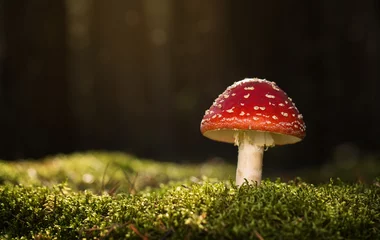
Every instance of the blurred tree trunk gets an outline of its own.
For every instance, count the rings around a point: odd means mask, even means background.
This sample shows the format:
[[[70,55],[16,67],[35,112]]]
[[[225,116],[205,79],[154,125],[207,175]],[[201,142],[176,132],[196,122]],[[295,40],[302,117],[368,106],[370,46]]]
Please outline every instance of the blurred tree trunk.
[[[5,21],[4,14],[4,0],[0,0],[0,111],[3,112],[3,68],[4,68],[3,64],[5,56],[5,51],[6,47],[5,44],[5,39],[4,34],[5,36],[4,24],[5,26],[4,19]]]
[[[173,28],[171,48],[172,48],[172,68],[173,82],[171,91],[176,123],[173,127],[175,136],[178,142],[176,147],[181,155],[194,155],[202,160],[205,155],[213,155],[209,146],[216,143],[204,138],[198,129],[205,110],[209,108],[215,98],[229,85],[238,80],[239,76],[236,76],[236,67],[231,50],[231,42],[234,37],[231,33],[230,22],[230,1],[222,0],[205,1],[199,0],[193,0],[191,1],[173,1]],[[224,147],[218,148],[217,155],[224,155],[235,147],[227,145]],[[197,145],[197,149],[195,152],[193,145]],[[203,140],[205,144],[200,144]]]
[[[367,0],[363,1],[353,1],[347,4],[348,11],[346,21],[350,23],[346,29],[344,35],[347,41],[343,46],[343,51],[342,55],[343,63],[343,80],[352,79],[345,84],[344,101],[340,102],[341,116],[347,116],[352,115],[359,116],[366,112],[367,116],[360,121],[353,121],[351,126],[355,129],[360,129],[364,126],[369,126],[370,131],[357,131],[355,135],[351,134],[346,128],[340,125],[339,134],[353,143],[359,139],[369,139],[365,141],[359,141],[359,145],[361,149],[378,149],[380,146],[375,140],[380,133],[380,128],[376,127],[380,121],[380,113],[378,105],[380,102],[380,95],[378,95],[380,74],[380,14],[379,9],[380,4],[378,0]],[[350,101],[352,102],[351,106],[346,103]]]
[[[171,25],[172,19],[172,0],[163,0],[159,1],[153,0],[144,0],[144,10],[147,26],[147,34],[149,42],[148,47],[150,51],[150,57],[148,62],[146,63],[149,74],[149,93],[151,96],[152,104],[150,113],[154,118],[154,129],[150,129],[154,132],[151,139],[153,146],[153,151],[156,156],[163,157],[174,156],[173,139],[173,123],[174,121],[172,112],[173,110],[174,100],[172,88],[172,68],[173,64],[171,60],[171,45],[172,29]]]
[[[323,31],[320,38],[320,47],[323,59],[323,68],[321,72],[324,82],[320,89],[325,93],[320,106],[329,106],[327,113],[321,109],[330,121],[323,121],[323,128],[332,135],[327,139],[322,140],[326,144],[332,146],[347,142],[354,142],[364,149],[376,147],[373,140],[379,133],[378,128],[372,127],[370,131],[359,131],[365,126],[375,126],[380,119],[379,112],[375,103],[380,101],[377,91],[378,81],[380,74],[379,68],[380,64],[380,38],[379,34],[380,26],[375,0],[355,1],[331,1],[325,0],[320,3],[322,15]],[[360,118],[350,121],[348,125],[340,123],[346,116]],[[355,131],[348,131],[348,127],[352,129],[359,129]],[[364,112],[366,113],[366,117],[360,117]]]
[[[5,21],[4,14],[4,0],[0,0],[0,113],[3,117],[0,118],[0,131],[2,132],[3,138],[8,136],[6,128],[4,127],[8,121],[4,120],[8,117],[6,115],[7,113],[4,102],[4,92],[3,94],[4,88],[3,89],[4,83],[4,63],[6,47],[5,44],[5,36],[4,38],[5,33],[4,24],[5,26],[4,19]],[[2,140],[0,143],[1,147],[0,148],[0,157],[4,158],[5,151],[8,147],[9,146],[5,146],[7,142],[7,141]]]
[[[65,0],[67,18],[66,27],[67,31],[68,55],[68,70],[69,96],[69,100],[74,122],[74,129],[76,133],[76,137],[73,142],[77,147],[86,149],[91,146],[93,140],[93,136],[95,128],[95,120],[96,102],[94,96],[94,73],[93,50],[91,42],[92,12],[93,4],[93,0]]]
[[[4,114],[7,118],[6,131],[8,135],[3,137],[7,143],[9,157],[35,157],[55,152],[63,152],[71,150],[69,111],[67,101],[67,92],[65,66],[66,62],[65,51],[66,44],[65,35],[65,18],[63,2],[46,0],[34,1],[21,0],[19,1],[4,1],[4,24],[4,37],[6,48],[6,53],[2,83],[4,104],[7,110]]]
[[[93,31],[94,56],[95,66],[93,70],[95,75],[94,88],[97,108],[96,115],[97,127],[96,131],[99,139],[99,146],[103,148],[123,150],[136,154],[147,154],[154,146],[150,144],[156,125],[152,123],[156,116],[151,115],[153,104],[149,102],[150,98],[150,77],[147,63],[150,59],[148,46],[146,38],[147,30],[145,23],[143,1],[137,0],[114,0],[110,1],[94,1],[94,14],[93,20],[96,27]]]

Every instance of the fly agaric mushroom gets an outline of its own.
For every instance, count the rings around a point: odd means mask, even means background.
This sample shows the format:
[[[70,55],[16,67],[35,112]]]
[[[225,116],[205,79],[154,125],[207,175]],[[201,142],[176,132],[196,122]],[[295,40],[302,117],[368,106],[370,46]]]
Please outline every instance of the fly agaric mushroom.
[[[262,163],[264,148],[277,145],[293,144],[302,140],[306,134],[306,126],[301,115],[290,97],[273,82],[257,78],[249,79],[248,78],[237,82],[230,86],[215,100],[210,109],[206,111],[200,126],[201,133],[206,137],[220,142],[233,143],[238,146],[238,161],[236,173],[236,183],[239,187],[246,179],[249,182],[253,181],[260,185],[262,174]]]

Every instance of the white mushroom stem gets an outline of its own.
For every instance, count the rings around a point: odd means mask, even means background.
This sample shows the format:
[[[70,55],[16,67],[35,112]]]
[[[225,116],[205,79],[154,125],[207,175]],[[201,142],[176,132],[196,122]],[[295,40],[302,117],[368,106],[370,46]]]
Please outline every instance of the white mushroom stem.
[[[270,134],[260,133],[243,133],[245,132],[238,134],[235,138],[239,150],[238,155],[238,161],[236,175],[236,184],[239,186],[243,184],[247,180],[251,184],[255,184],[260,185],[262,177],[263,156],[264,150],[264,146],[260,140],[258,145],[257,140],[264,139],[264,142],[268,141],[271,142],[274,140],[270,137]]]

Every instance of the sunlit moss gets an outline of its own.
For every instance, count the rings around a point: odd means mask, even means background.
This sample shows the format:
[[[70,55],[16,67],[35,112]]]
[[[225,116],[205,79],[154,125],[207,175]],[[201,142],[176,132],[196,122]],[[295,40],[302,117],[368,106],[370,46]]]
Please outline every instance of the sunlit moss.
[[[59,155],[47,158],[41,161],[34,161],[0,162],[0,184],[8,183],[30,185],[41,185],[50,186],[64,182],[74,190],[90,190],[97,193],[105,191],[108,192],[135,192],[148,187],[158,187],[160,183],[164,183],[174,180],[179,180],[191,177],[201,178],[202,176],[215,177],[222,179],[228,179],[235,176],[235,166],[222,163],[186,164],[164,163],[151,160],[143,160],[127,154],[114,152],[89,152],[87,153],[79,153],[68,155]]]
[[[203,179],[196,183],[192,181],[173,182],[152,191],[143,191],[133,195],[125,193],[110,196],[109,194],[97,195],[87,191],[77,192],[62,184],[51,187],[30,187],[7,185],[0,187],[0,238],[73,239],[97,239],[102,238],[113,239],[136,238],[159,239],[163,238],[172,239],[330,239],[380,239],[380,188],[376,185],[346,184],[338,180],[326,184],[315,186],[298,180],[287,183],[279,181],[273,182],[266,179],[259,188],[249,185],[244,185],[238,189],[231,182]]]
[[[79,154],[53,156],[41,161],[21,161],[10,163],[0,162],[0,239],[123,239],[127,238],[144,239],[380,239],[380,177],[366,183],[349,183],[336,180],[316,185],[304,182],[297,178],[291,182],[265,180],[259,188],[245,184],[238,189],[230,179],[234,178],[235,166],[223,163],[207,163],[195,165],[186,164],[162,163],[150,160],[143,160],[121,153],[92,152]]]

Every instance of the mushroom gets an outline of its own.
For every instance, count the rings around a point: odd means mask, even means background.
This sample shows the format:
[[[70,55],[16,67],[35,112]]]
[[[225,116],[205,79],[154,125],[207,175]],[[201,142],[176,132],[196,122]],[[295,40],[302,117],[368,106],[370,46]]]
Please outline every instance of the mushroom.
[[[262,175],[262,165],[264,149],[272,146],[279,145],[292,144],[300,141],[306,136],[306,126],[303,120],[303,116],[299,112],[291,98],[273,82],[262,79],[254,78],[246,78],[246,79],[236,82],[219,95],[210,108],[206,111],[200,126],[201,133],[206,137],[216,141],[229,143],[233,143],[238,146],[238,161],[236,173],[236,183],[239,187],[246,179],[249,183],[256,182],[260,186]]]

